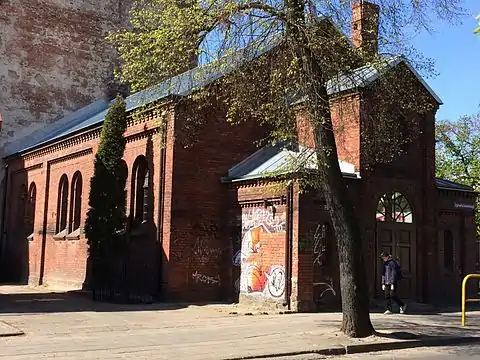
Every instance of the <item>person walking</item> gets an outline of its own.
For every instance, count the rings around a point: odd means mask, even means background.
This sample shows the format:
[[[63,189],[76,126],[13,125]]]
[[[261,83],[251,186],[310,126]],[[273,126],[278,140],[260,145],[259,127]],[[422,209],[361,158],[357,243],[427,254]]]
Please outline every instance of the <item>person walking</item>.
[[[388,315],[393,313],[392,308],[392,301],[396,303],[399,306],[401,314],[405,314],[407,306],[399,299],[397,295],[399,282],[402,278],[401,269],[398,263],[392,259],[392,256],[388,253],[382,253],[381,256],[384,263],[382,270],[382,289],[385,293],[386,306],[386,310],[384,314]]]

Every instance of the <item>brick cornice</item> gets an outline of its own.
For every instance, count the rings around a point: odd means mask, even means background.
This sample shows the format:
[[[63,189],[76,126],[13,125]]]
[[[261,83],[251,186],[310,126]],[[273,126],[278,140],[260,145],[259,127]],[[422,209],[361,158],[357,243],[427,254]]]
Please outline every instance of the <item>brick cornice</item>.
[[[153,128],[146,131],[147,135],[140,135],[144,132],[127,136],[127,142],[130,142],[138,140],[150,135],[155,132],[158,132],[161,127],[161,121],[158,119],[162,119],[167,112],[172,109],[169,103],[164,103],[148,108],[134,115],[130,113],[127,119],[127,129],[136,125],[149,122],[157,122]],[[100,137],[102,126],[97,127],[57,142],[32,151],[23,155],[24,161],[29,161],[55,152],[64,150],[83,143],[99,138]]]
[[[62,157],[57,158],[49,161],[48,162],[49,165],[52,165],[69,160],[80,157],[92,154],[93,153],[93,149],[91,148],[87,148],[89,149],[86,149],[69,154]]]
[[[267,206],[276,205],[278,206],[283,205],[286,203],[285,196],[276,196],[271,198],[265,199],[255,199],[238,201],[236,205],[241,207],[242,208],[264,207],[267,203]]]
[[[43,167],[43,163],[39,163],[32,165],[25,168],[20,169],[13,172],[12,174],[16,174],[24,172],[27,172],[39,169]]]
[[[97,128],[92,130],[85,132],[64,140],[60,142],[53,144],[24,155],[24,159],[27,161],[50,154],[55,152],[64,150],[72,147],[89,141],[99,137],[102,128]]]
[[[156,134],[160,131],[160,127],[155,127],[150,129],[133,134],[126,137],[126,142],[128,143],[140,140],[148,137],[152,135]]]

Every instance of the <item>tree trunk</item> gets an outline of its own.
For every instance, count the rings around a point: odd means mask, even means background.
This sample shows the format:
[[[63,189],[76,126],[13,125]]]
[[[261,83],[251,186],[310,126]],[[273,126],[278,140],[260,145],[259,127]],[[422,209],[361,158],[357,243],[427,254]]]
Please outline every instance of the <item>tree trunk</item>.
[[[303,81],[303,87],[306,97],[306,106],[309,111],[309,119],[314,131],[315,149],[318,159],[318,166],[321,177],[321,185],[336,236],[338,247],[343,319],[341,330],[350,337],[366,337],[374,333],[369,314],[369,295],[363,258],[362,243],[359,224],[353,210],[353,206],[339,166],[328,97],[325,85],[326,79],[318,62],[308,45],[308,40],[301,28],[306,29],[304,17],[304,3],[300,0],[290,0],[286,2],[289,21],[287,25],[287,38],[298,58],[302,69]]]
[[[363,256],[362,242],[358,220],[353,211],[353,205],[349,197],[348,191],[339,166],[330,113],[322,115],[324,123],[316,126],[314,132],[316,151],[320,164],[320,172],[322,176],[322,188],[337,240],[340,274],[340,283],[342,302],[342,310],[343,314],[342,331],[350,337],[365,337],[373,334],[374,330],[369,317],[369,295]]]
[[[311,64],[306,67],[307,71],[306,75],[312,85],[307,93],[308,98],[307,103],[311,118],[311,122],[314,133],[315,149],[317,155],[321,177],[321,187],[329,212],[337,241],[339,259],[340,281],[343,314],[342,331],[347,335],[353,337],[365,337],[373,334],[374,330],[370,320],[369,311],[369,295],[363,256],[362,241],[358,219],[354,213],[353,206],[339,164],[333,127],[327,93],[321,71],[313,58],[307,50],[305,61]]]

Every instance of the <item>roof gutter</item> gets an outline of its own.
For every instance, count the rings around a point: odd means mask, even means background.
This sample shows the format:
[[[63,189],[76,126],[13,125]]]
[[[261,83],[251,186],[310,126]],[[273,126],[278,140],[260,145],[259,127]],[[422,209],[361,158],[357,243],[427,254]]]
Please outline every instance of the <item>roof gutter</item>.
[[[440,190],[453,191],[469,193],[479,194],[480,193],[474,190],[464,189],[452,188],[440,186],[436,186],[436,188]]]
[[[254,175],[255,176],[247,177],[249,176],[237,178],[223,177],[221,178],[221,182],[224,183],[238,183],[252,181],[257,181],[262,180],[266,181],[268,180],[272,181],[276,181],[279,176],[291,175],[294,173],[285,173],[281,174],[276,174],[276,176],[270,176],[272,177],[267,176],[263,177]],[[356,174],[346,173],[342,172],[342,176],[345,178],[356,179],[358,180],[362,178],[360,176]]]

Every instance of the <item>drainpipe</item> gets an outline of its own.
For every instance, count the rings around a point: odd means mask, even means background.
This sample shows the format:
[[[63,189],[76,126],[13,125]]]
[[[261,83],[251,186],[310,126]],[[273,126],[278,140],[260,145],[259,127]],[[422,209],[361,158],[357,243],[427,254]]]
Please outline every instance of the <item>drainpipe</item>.
[[[286,204],[287,221],[286,222],[286,231],[285,254],[285,298],[284,304],[289,311],[291,308],[291,302],[290,298],[291,294],[291,284],[292,262],[292,253],[293,231],[293,180],[290,180],[287,185]]]
[[[45,190],[44,211],[44,215],[42,227],[42,238],[40,260],[40,269],[39,274],[38,285],[43,285],[44,275],[45,271],[46,251],[47,233],[48,219],[48,204],[49,196],[50,180],[51,164],[47,161],[46,171]]]
[[[165,143],[163,148],[162,146],[160,157],[160,176],[159,183],[160,187],[158,197],[158,209],[157,242],[156,246],[159,252],[159,260],[157,272],[157,290],[159,293],[160,297],[162,297],[163,287],[163,262],[164,258],[163,249],[163,218],[164,206],[165,172],[166,154]],[[163,140],[166,141],[166,133],[163,137]]]
[[[7,193],[8,195],[7,189],[8,185],[9,173],[9,169],[8,164],[5,164],[4,169],[5,167],[5,176],[4,191],[3,195],[2,212],[1,228],[0,235],[0,259],[1,259],[3,255],[4,243],[5,227],[6,215]]]

